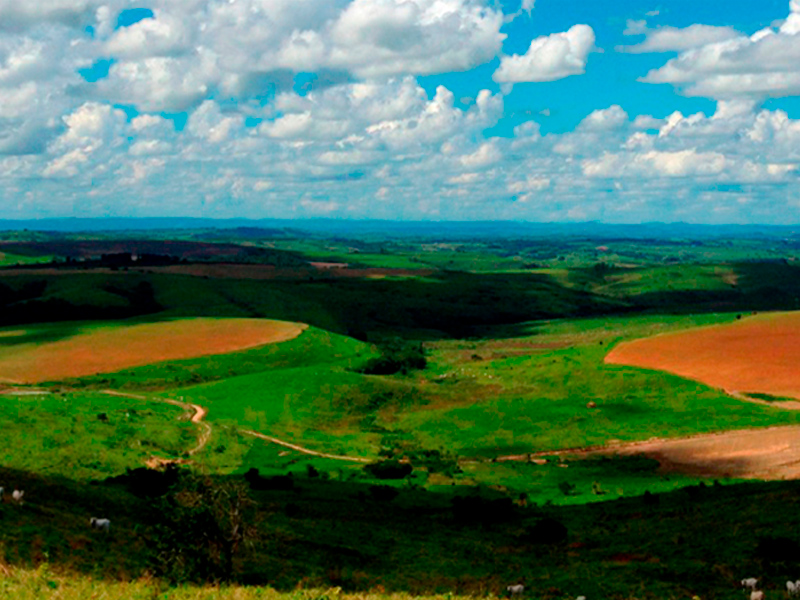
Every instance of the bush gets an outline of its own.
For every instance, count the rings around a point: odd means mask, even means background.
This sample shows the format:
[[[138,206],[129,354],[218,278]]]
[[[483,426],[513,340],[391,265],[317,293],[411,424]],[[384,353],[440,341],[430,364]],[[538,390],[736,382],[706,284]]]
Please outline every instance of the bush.
[[[158,574],[174,582],[193,581],[229,581],[233,576],[235,558],[243,544],[248,544],[257,538],[255,503],[249,496],[247,488],[242,482],[233,480],[218,480],[185,472],[170,492],[159,501],[157,512],[163,516],[163,520],[155,529],[155,534],[148,545],[154,554],[154,566]]]
[[[416,343],[398,339],[392,339],[379,345],[381,355],[368,361],[360,371],[365,374],[376,375],[391,375],[399,373],[406,374],[412,371],[424,369],[427,365],[427,360],[421,343]]]
[[[374,485],[369,488],[369,492],[372,498],[377,502],[390,502],[396,498],[399,494],[399,490],[393,487],[386,485]]]
[[[566,541],[568,534],[567,527],[562,523],[552,518],[547,517],[539,521],[527,530],[524,537],[529,542],[543,544],[556,544]]]
[[[518,514],[512,499],[507,497],[490,499],[479,496],[457,496],[452,499],[453,512],[456,519],[463,522],[479,522],[484,524],[508,521],[514,519]]]
[[[406,463],[402,463],[396,460],[386,460],[378,462],[367,464],[364,468],[370,475],[378,479],[402,479],[411,474],[413,470],[412,464]]]
[[[291,474],[272,476],[274,477],[265,477],[261,476],[257,468],[251,468],[245,473],[244,478],[249,485],[250,489],[263,491],[266,490],[294,490],[294,480]]]
[[[141,498],[153,498],[165,495],[178,480],[181,470],[173,464],[169,464],[164,471],[155,470],[143,467],[134,469],[127,468],[125,474],[105,479],[105,483],[113,485],[122,485],[132,494]]]
[[[567,496],[571,495],[574,491],[576,487],[575,485],[570,483],[566,481],[561,481],[558,485],[559,490],[561,491],[563,495]]]

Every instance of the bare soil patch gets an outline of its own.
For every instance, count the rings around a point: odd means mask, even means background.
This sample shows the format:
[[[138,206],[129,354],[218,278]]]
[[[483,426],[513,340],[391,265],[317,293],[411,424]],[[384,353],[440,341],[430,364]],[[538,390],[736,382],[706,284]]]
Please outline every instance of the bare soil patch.
[[[498,457],[497,461],[524,461],[541,464],[536,457],[555,456],[582,458],[594,456],[625,456],[644,455],[660,462],[660,473],[672,472],[707,478],[729,478],[771,480],[800,479],[800,425],[776,427],[740,430],[690,436],[681,438],[655,438],[644,441],[610,444],[603,446],[567,449],[555,452],[544,452]]]
[[[755,392],[800,399],[800,312],[757,315],[731,324],[706,327],[652,337],[619,344],[605,358],[605,363],[635,366],[666,371],[722,389],[751,393]]]
[[[307,326],[302,324],[258,319],[205,319],[201,318],[100,329],[55,342],[17,347],[13,353],[4,353],[0,358],[0,380],[22,383],[35,383],[116,371],[127,368],[169,360],[177,360],[209,355],[227,353],[291,339],[298,336]]]
[[[788,426],[761,429],[734,431],[674,440],[652,440],[647,442],[625,445],[603,453],[609,454],[626,455],[640,454],[659,460],[661,472],[675,472],[702,477],[757,479],[771,480],[800,478],[800,426]]]

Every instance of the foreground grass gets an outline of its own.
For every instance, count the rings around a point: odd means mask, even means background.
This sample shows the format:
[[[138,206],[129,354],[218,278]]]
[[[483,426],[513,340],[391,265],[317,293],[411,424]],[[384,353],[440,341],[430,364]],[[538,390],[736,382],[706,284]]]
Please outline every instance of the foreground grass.
[[[280,592],[268,587],[214,586],[201,587],[195,586],[169,587],[160,582],[145,578],[130,582],[111,582],[61,573],[45,562],[37,568],[16,568],[0,564],[0,597],[14,598],[20,600],[38,600],[43,599],[66,600],[155,600],[335,600],[453,600],[460,597],[450,594],[421,596],[404,593],[381,593],[377,590],[369,593],[345,593],[340,587],[298,590],[292,593]]]
[[[430,492],[404,487],[393,500],[381,499],[367,483],[330,481],[295,476],[293,489],[250,491],[258,513],[254,519],[260,538],[237,556],[234,580],[248,587],[172,587],[150,576],[159,560],[153,551],[165,505],[158,499],[138,499],[116,485],[89,485],[0,470],[0,479],[20,481],[31,501],[24,505],[0,504],[0,564],[13,565],[0,568],[0,597],[17,598],[159,598],[280,598],[288,600],[332,600],[337,595],[353,599],[429,597],[436,594],[499,597],[510,583],[524,581],[530,599],[565,600],[582,595],[610,600],[700,598],[741,599],[740,578],[758,576],[768,596],[782,593],[786,579],[795,579],[800,547],[795,533],[800,525],[800,491],[796,482],[698,486],[665,494],[574,507],[515,506],[504,493],[481,487]],[[549,540],[536,530],[544,520],[555,520],[565,527],[565,538]],[[88,516],[99,513],[112,517],[112,531],[108,534],[88,530]]]

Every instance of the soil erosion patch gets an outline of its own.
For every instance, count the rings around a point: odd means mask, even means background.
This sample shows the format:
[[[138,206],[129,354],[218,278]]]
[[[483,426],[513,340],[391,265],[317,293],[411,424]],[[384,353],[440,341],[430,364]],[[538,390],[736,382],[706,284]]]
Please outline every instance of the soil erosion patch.
[[[108,372],[168,360],[178,360],[207,355],[227,353],[291,339],[297,336],[307,327],[303,324],[259,319],[219,319],[199,318],[126,326],[112,326],[99,328],[59,341],[41,344],[25,344],[9,349],[0,349],[0,379],[22,383],[36,383]]]
[[[755,392],[800,399],[800,312],[758,315],[730,324],[705,327],[621,343],[606,356],[605,363],[627,365],[666,371],[725,390],[747,393]]]

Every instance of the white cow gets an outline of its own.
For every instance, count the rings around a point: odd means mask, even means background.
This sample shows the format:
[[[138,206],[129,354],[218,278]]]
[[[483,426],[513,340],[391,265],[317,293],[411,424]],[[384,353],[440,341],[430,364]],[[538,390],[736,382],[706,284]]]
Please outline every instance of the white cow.
[[[760,590],[755,590],[750,592],[750,600],[764,600],[764,592]]]
[[[23,500],[24,492],[25,491],[16,489],[12,492],[12,496],[13,500],[20,504],[22,504]]]
[[[92,517],[90,520],[90,526],[95,529],[102,530],[106,532],[110,531],[110,520],[106,518],[96,518]]]
[[[741,584],[743,588],[751,590],[755,590],[758,582],[757,578],[747,578],[741,580]]]
[[[512,596],[520,595],[524,592],[525,586],[522,584],[514,584],[516,585],[511,585],[506,588],[508,593]]]

